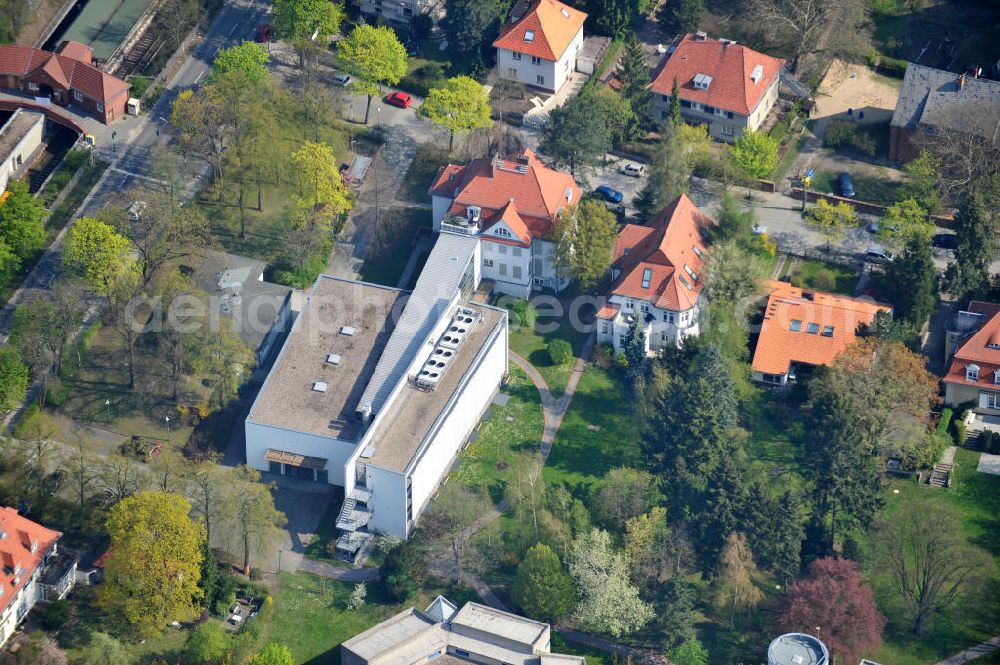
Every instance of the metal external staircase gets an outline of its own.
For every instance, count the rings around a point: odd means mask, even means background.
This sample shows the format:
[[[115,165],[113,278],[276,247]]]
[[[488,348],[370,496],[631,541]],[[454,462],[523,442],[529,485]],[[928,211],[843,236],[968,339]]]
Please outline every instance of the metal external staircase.
[[[802,99],[808,99],[812,96],[808,88],[804,85],[786,68],[782,67],[779,74],[780,81],[796,95]]]
[[[373,490],[358,484],[345,499],[343,505],[336,522],[336,527],[342,531],[337,541],[336,550],[337,557],[347,561],[354,562],[368,542],[373,538],[372,534],[364,530],[372,519],[372,513],[369,507],[373,494]]]

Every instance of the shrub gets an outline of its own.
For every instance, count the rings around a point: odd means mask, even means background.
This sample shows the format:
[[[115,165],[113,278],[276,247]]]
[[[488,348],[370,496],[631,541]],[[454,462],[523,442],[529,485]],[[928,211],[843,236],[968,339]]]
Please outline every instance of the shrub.
[[[835,150],[854,149],[868,155],[874,156],[878,150],[878,143],[867,129],[848,121],[833,121],[828,124],[823,140],[823,146]]]
[[[43,605],[39,614],[39,618],[42,625],[47,631],[58,631],[68,622],[71,617],[71,607],[68,601],[64,599],[57,599],[47,604]]]
[[[825,291],[833,291],[836,287],[836,276],[831,270],[824,268],[817,271],[813,276],[812,285],[816,290]]]
[[[53,407],[61,407],[66,403],[70,395],[72,386],[68,382],[64,381],[57,377],[53,377],[48,382],[45,393],[46,397],[46,403]]]
[[[523,328],[533,332],[537,316],[537,312],[533,305],[526,299],[519,299],[511,305],[506,306],[514,313],[512,324],[517,328]]]
[[[32,403],[23,413],[13,428],[13,433],[16,438],[24,438],[32,425],[40,416],[40,406],[36,403]]]
[[[548,343],[547,349],[551,360],[554,365],[562,365],[568,362],[572,357],[572,347],[567,341],[560,339],[555,339]]]
[[[964,420],[959,419],[954,422],[955,443],[960,446],[964,446],[966,442],[966,426]]]
[[[942,410],[936,429],[937,433],[946,433],[952,420],[953,412],[950,407],[946,407]]]
[[[979,433],[977,440],[977,446],[979,450],[987,453],[996,454],[999,449],[1000,451],[1000,438],[997,434],[990,430],[985,430]]]

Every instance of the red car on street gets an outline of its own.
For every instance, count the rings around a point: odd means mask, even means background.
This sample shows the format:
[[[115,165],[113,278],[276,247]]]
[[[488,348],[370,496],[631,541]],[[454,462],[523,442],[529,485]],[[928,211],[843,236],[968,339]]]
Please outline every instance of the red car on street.
[[[410,107],[412,103],[412,97],[408,94],[404,92],[397,92],[399,91],[390,93],[385,99],[385,103],[405,109]]]
[[[258,43],[268,43],[271,39],[271,25],[268,23],[263,23],[259,28],[255,40]]]

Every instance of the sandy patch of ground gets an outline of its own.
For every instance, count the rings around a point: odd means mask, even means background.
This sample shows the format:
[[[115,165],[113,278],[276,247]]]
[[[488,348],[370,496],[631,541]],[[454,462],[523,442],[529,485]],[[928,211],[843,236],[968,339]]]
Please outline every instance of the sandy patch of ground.
[[[818,90],[813,118],[820,121],[828,120],[840,116],[846,116],[848,110],[853,108],[854,116],[857,120],[859,111],[864,111],[864,117],[861,122],[871,123],[884,122],[890,119],[897,103],[899,92],[898,86],[893,86],[894,81],[876,74],[868,67],[835,60],[831,65]]]

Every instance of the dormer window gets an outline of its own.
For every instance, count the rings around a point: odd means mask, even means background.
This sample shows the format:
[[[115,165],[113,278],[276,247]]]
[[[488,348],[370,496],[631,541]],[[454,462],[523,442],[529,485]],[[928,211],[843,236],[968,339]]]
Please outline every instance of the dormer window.
[[[535,32],[532,30],[526,30],[525,32],[524,39],[526,42],[531,43],[534,41],[535,36]]]
[[[994,373],[994,384],[996,385],[1000,385],[1000,369],[996,369]]]
[[[966,368],[966,379],[969,381],[979,381],[980,366],[973,364],[969,364]]]
[[[703,90],[709,90],[711,84],[713,80],[713,77],[702,73],[698,73],[694,78],[693,84],[696,89]]]
[[[992,342],[988,344],[987,343],[987,348],[994,350],[1000,350],[1000,343]]]
[[[506,237],[513,237],[509,230],[503,227],[497,227],[494,231],[495,235]]]
[[[691,267],[684,263],[683,269],[684,267],[685,272],[690,276],[693,281],[698,282],[698,276]]]
[[[623,256],[629,256],[630,252],[630,248],[629,247],[625,247],[623,251]]]
[[[15,576],[20,575],[22,567],[21,566],[20,561],[15,564],[14,570],[14,574]]]
[[[30,550],[33,554],[37,551],[38,547],[38,541],[34,539],[31,543]]]

